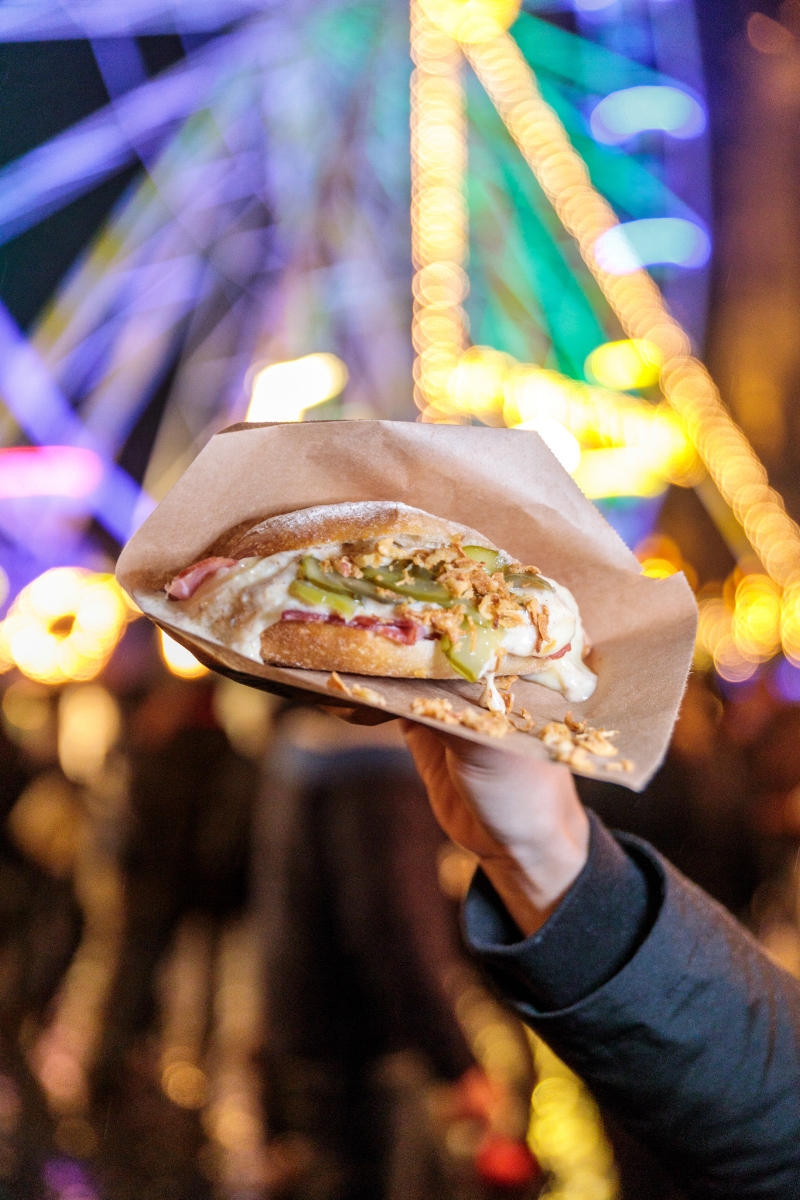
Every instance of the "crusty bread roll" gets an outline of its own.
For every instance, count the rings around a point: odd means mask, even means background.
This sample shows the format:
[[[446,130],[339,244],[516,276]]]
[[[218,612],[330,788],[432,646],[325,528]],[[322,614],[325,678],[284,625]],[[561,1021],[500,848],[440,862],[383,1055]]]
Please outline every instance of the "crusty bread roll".
[[[261,636],[261,654],[264,662],[279,666],[342,672],[364,675],[437,679],[459,679],[463,677],[451,665],[442,651],[438,640],[422,640],[411,646],[396,643],[376,633],[343,625],[310,624],[279,622],[264,631]],[[542,659],[508,655],[503,660],[502,669],[505,674],[525,674],[541,669]]]
[[[243,532],[239,528],[215,547],[215,552],[235,559],[255,555],[266,557],[284,551],[308,549],[329,543],[355,545],[390,536],[397,545],[445,546],[458,538],[492,549],[499,549],[483,535],[470,528],[396,502],[368,501],[318,506],[266,519]],[[442,651],[438,640],[426,639],[411,646],[399,644],[369,630],[340,625],[277,622],[261,634],[262,661],[275,665],[367,675],[437,679],[460,678]],[[508,657],[504,661],[504,671],[518,674],[535,670],[540,659]]]
[[[349,555],[348,561],[375,553],[404,560],[403,550],[414,552],[477,546],[499,554],[499,563],[512,565],[512,558],[477,531],[394,501],[367,501],[317,506],[234,527],[216,540],[201,561],[188,568],[164,587],[170,597],[164,614],[188,630],[200,632],[247,655],[278,666],[365,675],[437,679],[465,678],[465,671],[456,669],[443,649],[440,635],[407,607],[393,616],[370,615],[371,609],[347,622],[334,611],[317,616],[300,602],[288,599],[289,582],[280,583],[281,592],[269,592],[269,579],[252,582],[247,562],[281,556],[275,579],[297,579],[296,570],[305,550],[318,559]],[[502,673],[520,675],[541,671],[548,655],[510,653],[511,647],[499,650]],[[175,583],[195,571],[200,581],[176,604]],[[542,602],[573,619],[547,581]],[[392,553],[377,549],[382,539],[390,539]],[[396,600],[379,604],[403,605],[403,596],[395,592]],[[446,609],[433,600],[432,606],[446,615]],[[366,624],[373,621],[380,624],[380,632]],[[548,637],[542,633],[536,648]],[[483,569],[476,560],[468,565]]]
[[[367,501],[316,506],[272,517],[245,528],[240,524],[216,541],[206,554],[239,559],[255,555],[266,557],[284,551],[307,549],[332,543],[358,543],[390,536],[400,545],[417,545],[421,543],[435,547],[446,545],[461,536],[468,545],[473,538],[483,547],[498,549],[477,531],[397,502],[381,501]]]

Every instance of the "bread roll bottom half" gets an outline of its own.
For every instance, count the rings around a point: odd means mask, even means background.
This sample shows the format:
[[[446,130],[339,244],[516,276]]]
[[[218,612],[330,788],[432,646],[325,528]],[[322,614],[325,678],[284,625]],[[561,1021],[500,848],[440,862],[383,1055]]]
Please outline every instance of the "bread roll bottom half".
[[[519,563],[477,531],[396,502],[359,502],[314,507],[234,528],[217,540],[199,561],[187,565],[158,592],[148,594],[149,610],[178,628],[231,648],[254,661],[282,666],[374,676],[482,680],[493,694],[493,674],[516,674],[560,692],[572,703],[589,698],[597,680],[584,661],[588,647],[577,605],[569,590],[531,565]],[[492,708],[503,704],[495,692]]]

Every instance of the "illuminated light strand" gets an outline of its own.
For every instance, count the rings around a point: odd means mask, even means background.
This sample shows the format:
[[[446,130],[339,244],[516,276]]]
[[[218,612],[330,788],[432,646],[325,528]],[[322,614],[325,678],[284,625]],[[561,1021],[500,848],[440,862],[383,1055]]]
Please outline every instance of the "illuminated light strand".
[[[411,6],[411,52],[415,67],[411,77],[412,259],[414,265],[412,339],[416,356],[414,364],[414,398],[426,421],[452,421],[458,414],[448,395],[449,378],[467,344],[467,319],[462,305],[470,286],[464,269],[468,248],[468,218],[464,182],[467,162],[465,100],[461,77],[463,59],[456,40],[431,20],[422,4],[414,0]]]
[[[700,595],[699,617],[695,665],[704,670],[713,665],[719,675],[731,682],[742,682],[752,677],[760,664],[769,661],[780,650],[786,605],[779,587],[769,576],[753,572],[746,574],[738,567],[724,583],[721,594]]]
[[[90,0],[80,4],[55,4],[50,0],[8,0],[0,11],[0,41],[34,41],[164,34],[175,35],[176,29],[183,33],[212,31],[235,20],[262,14],[266,6],[263,0],[147,0],[116,0],[112,6],[104,0]]]
[[[586,166],[573,147],[559,118],[542,98],[533,73],[513,39],[488,18],[485,39],[462,44],[463,51],[567,231],[575,237],[583,257],[629,338],[652,341],[664,358],[661,383],[665,396],[679,415],[717,487],[734,512],[770,577],[783,589],[783,647],[790,657],[800,662],[800,528],[787,513],[783,499],[768,483],[766,471],[746,438],[725,409],[718,390],[703,364],[691,356],[689,337],[668,312],[657,285],[643,269],[619,276],[603,270],[594,253],[599,237],[620,224],[610,205],[592,186]]]
[[[597,499],[612,495],[656,495],[663,491],[669,483],[694,487],[705,473],[679,416],[665,402],[655,405],[625,393],[583,383],[546,368],[516,362],[513,357],[488,347],[474,346],[464,352],[449,380],[450,401],[462,412],[488,423],[537,431],[590,498]],[[564,439],[571,440],[579,456],[572,462]]]
[[[89,433],[57,386],[37,351],[22,334],[7,309],[0,303],[0,394],[7,409],[30,438],[39,443],[55,443],[92,449],[103,461],[103,479],[92,494],[89,506],[106,529],[122,544],[127,540],[136,521],[144,520],[155,505],[127,473],[105,455],[103,445]]]
[[[661,130],[678,139],[694,138],[702,134],[706,126],[705,112],[697,100],[682,89],[661,85],[638,85],[619,90],[604,97],[593,109],[590,119],[590,126],[594,139],[604,144],[616,145],[624,142],[640,133],[651,130]]]
[[[136,157],[138,143],[148,144],[152,155],[156,141],[163,141],[202,104],[218,78],[219,67],[253,44],[252,29],[222,36],[182,61],[0,169],[0,243],[6,242],[92,188]]]
[[[692,268],[706,265],[711,253],[711,241],[705,230],[695,221],[680,217],[649,217],[625,222],[605,231],[595,242],[594,251],[596,259],[605,272],[615,275],[632,273],[644,266],[669,264]]]
[[[251,309],[263,256],[265,217],[257,200],[263,180],[258,168],[263,129],[252,120],[253,99],[262,89],[260,73],[250,69],[220,72],[207,108],[184,124],[135,190],[124,198],[76,271],[71,272],[34,332],[33,343],[66,395],[82,397],[81,414],[87,429],[111,451],[119,451],[175,349],[175,339],[186,321],[184,352],[147,468],[145,490],[161,497],[167,489],[164,465],[172,479],[213,430],[230,415],[240,416],[239,399],[258,334]],[[252,253],[244,257],[230,255],[245,226]],[[197,364],[207,364],[211,345],[216,368],[211,374]],[[187,397],[186,378],[193,380]],[[240,197],[250,197],[242,210]],[[194,186],[187,187],[187,170]]]

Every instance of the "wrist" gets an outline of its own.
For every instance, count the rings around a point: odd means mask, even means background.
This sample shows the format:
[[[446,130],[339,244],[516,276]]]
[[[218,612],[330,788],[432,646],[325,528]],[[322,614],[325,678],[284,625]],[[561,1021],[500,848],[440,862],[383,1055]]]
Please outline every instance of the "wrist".
[[[481,866],[523,935],[528,937],[542,927],[580,874],[588,860],[590,829],[586,811],[578,804],[573,811],[569,812],[546,839],[524,841],[502,848],[499,852],[478,856]]]

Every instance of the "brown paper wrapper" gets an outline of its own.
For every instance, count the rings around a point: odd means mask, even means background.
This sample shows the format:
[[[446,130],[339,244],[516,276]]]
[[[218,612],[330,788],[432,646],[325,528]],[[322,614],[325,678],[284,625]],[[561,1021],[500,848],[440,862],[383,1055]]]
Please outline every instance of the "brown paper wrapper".
[[[691,662],[698,610],[683,574],[657,581],[643,576],[634,556],[536,435],[528,431],[374,421],[272,425],[237,425],[215,436],[122,551],[116,577],[149,617],[147,592],[162,588],[177,572],[198,559],[231,526],[316,505],[365,500],[397,500],[475,529],[524,563],[531,563],[572,590],[594,648],[590,664],[599,676],[595,694],[583,705],[568,705],[559,693],[521,680],[513,686],[516,710],[523,706],[540,723],[563,718],[568,709],[593,726],[620,731],[615,739],[621,756],[635,763],[631,772],[606,777],[637,791],[646,785],[665,755]],[[249,685],[286,695],[313,694],[334,705],[348,702],[327,687],[328,673],[261,665],[212,642],[191,635],[159,619],[158,623],[209,667]],[[477,702],[482,687],[465,682],[343,676],[347,683],[359,682],[382,693],[387,712],[441,728],[440,722],[412,715],[411,702],[419,696],[449,698],[456,710]],[[517,731],[500,740],[455,725],[447,730],[467,739],[542,758],[549,754],[537,737]],[[593,775],[607,776],[602,764]]]

